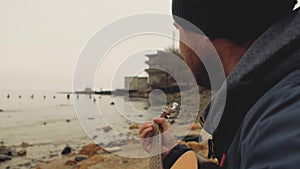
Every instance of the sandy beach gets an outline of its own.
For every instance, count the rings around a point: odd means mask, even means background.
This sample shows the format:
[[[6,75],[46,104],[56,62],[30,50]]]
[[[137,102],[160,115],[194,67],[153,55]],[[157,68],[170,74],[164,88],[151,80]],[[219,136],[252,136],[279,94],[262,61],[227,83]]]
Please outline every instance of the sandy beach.
[[[2,99],[0,102],[0,121],[1,135],[0,144],[0,168],[15,169],[23,168],[42,169],[50,169],[54,168],[61,169],[75,168],[82,169],[107,168],[148,168],[149,157],[147,153],[143,151],[137,133],[137,123],[151,120],[154,116],[142,112],[146,110],[147,103],[138,99],[131,102],[130,107],[121,97],[113,98],[109,96],[92,96],[84,95],[77,97],[75,95],[68,99],[65,95],[53,93],[41,93],[25,92],[23,93],[12,93],[10,99]],[[85,112],[81,114],[78,111],[81,107],[74,106],[74,99],[80,99],[84,100],[84,105],[88,107],[98,107],[102,112],[100,114],[84,107]],[[205,144],[193,143],[189,143],[192,148],[197,152],[204,154],[206,153]],[[182,135],[174,135],[179,140],[186,133],[192,124],[180,124]],[[123,119],[115,115],[120,111],[130,113],[122,115]],[[200,133],[200,128],[198,127],[192,131],[195,135]],[[71,151],[65,154],[61,154],[67,146]],[[86,147],[90,147],[88,153],[81,151]],[[2,92],[0,96],[5,97],[8,92]],[[119,107],[110,104],[113,100]],[[2,155],[8,155],[9,159],[1,161],[6,157]],[[22,94],[22,99],[17,97]],[[111,114],[104,114],[109,111]],[[35,97],[31,98],[33,93]],[[135,110],[132,110],[132,104]],[[161,111],[158,109],[153,111]]]
[[[124,146],[116,144],[112,147],[106,147],[98,145],[92,142],[93,141],[85,140],[87,141],[80,144],[74,144],[68,145],[63,147],[62,145],[56,147],[47,145],[32,145],[28,143],[23,143],[19,145],[7,146],[3,143],[1,146],[11,150],[15,154],[13,158],[5,162],[0,163],[0,168],[11,168],[15,169],[20,168],[45,169],[89,169],[110,168],[119,169],[124,168],[129,169],[148,168],[149,162],[149,158],[132,158],[121,156],[115,153],[122,149],[130,154],[134,153],[138,154],[144,151],[141,149],[136,149],[137,146],[140,146],[140,142],[137,140],[131,140],[127,142]],[[195,142],[179,142],[185,144],[196,152],[205,156],[207,156],[207,144],[203,142],[203,144]],[[191,134],[195,134],[200,132],[200,128],[197,124],[192,131]],[[39,152],[43,149],[47,155],[39,156],[35,153]],[[63,154],[62,153],[66,148],[70,148],[70,152]],[[22,150],[26,153],[22,155],[17,154]],[[137,134],[137,129],[135,128],[131,131]]]
[[[91,144],[84,146],[79,150],[75,150],[74,152],[64,156],[59,157],[49,161],[45,160],[39,161],[35,169],[49,169],[53,168],[62,169],[96,169],[105,168],[124,169],[124,168],[128,169],[132,169],[149,168],[149,158],[129,158],[120,156],[107,151],[110,148],[105,148],[91,143]],[[192,141],[193,142],[186,142],[180,141],[180,144],[185,144],[196,152],[203,156],[207,156],[208,151],[208,147],[206,143],[200,143]],[[134,149],[135,146],[132,144],[139,144],[139,141],[134,143],[129,143],[127,146],[127,151],[132,152],[139,151],[143,151]],[[200,132],[200,128],[198,126],[193,129],[191,134],[194,134]]]

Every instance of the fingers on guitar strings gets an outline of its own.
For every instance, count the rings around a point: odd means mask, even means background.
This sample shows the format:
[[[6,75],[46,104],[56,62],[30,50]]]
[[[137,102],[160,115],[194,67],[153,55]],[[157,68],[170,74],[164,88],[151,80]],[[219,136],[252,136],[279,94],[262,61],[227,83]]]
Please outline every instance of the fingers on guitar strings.
[[[139,134],[141,138],[145,138],[150,136],[153,129],[152,125],[150,126],[142,126],[139,131]]]

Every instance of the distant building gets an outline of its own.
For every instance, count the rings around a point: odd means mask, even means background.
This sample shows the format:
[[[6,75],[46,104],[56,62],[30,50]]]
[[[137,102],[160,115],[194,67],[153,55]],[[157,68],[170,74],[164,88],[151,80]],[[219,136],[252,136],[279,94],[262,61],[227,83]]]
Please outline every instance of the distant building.
[[[177,78],[178,81],[185,82],[184,78],[186,78],[185,74],[186,72],[182,70],[180,70],[180,68],[176,60],[178,60],[173,58],[175,57],[179,57],[181,60],[180,56],[175,55],[174,53],[167,51],[157,51],[157,53],[155,54],[149,54],[145,56],[149,58],[147,62],[145,63],[149,65],[149,68],[145,70],[148,73],[149,77],[149,85],[152,89],[155,88],[168,88],[180,85],[176,81],[171,75],[172,75],[176,74]],[[166,70],[168,71],[163,71]]]
[[[139,91],[145,91],[148,87],[148,77],[140,77],[138,78],[139,82],[138,81],[139,84]]]
[[[145,63],[149,65],[149,68],[144,70],[148,73],[148,77],[129,76],[125,77],[124,82],[125,90],[130,90],[128,91],[134,92],[138,95],[145,94],[152,89],[162,89],[167,92],[177,92],[180,86],[184,86],[188,85],[187,73],[178,63],[178,59],[183,59],[179,54],[175,54],[170,51],[158,51],[154,54],[147,54],[148,59]],[[176,75],[176,80],[172,77],[171,75]],[[183,63],[183,60],[179,60],[179,62]],[[179,57],[175,59],[174,57]],[[135,94],[130,94],[133,95]]]
[[[128,76],[130,77],[125,77],[125,83],[124,85],[126,90],[135,91],[145,91],[148,87],[148,78],[146,77]]]
[[[87,86],[84,90],[84,92],[92,92],[93,91],[92,88],[88,87]]]

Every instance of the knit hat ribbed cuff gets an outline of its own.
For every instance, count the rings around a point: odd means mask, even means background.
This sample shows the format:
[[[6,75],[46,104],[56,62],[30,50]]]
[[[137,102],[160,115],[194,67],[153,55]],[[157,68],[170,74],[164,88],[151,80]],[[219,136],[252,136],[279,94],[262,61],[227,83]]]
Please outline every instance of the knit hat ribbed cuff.
[[[187,21],[193,24],[206,34],[208,35],[217,31],[222,27],[222,29],[226,29],[226,24],[234,24],[239,23],[243,24],[249,21],[250,25],[255,23],[259,24],[277,19],[286,14],[292,10],[297,1],[298,0],[246,0],[242,1],[224,0],[173,0],[172,9],[174,20],[185,29],[195,31],[195,29],[191,25],[186,22]]]

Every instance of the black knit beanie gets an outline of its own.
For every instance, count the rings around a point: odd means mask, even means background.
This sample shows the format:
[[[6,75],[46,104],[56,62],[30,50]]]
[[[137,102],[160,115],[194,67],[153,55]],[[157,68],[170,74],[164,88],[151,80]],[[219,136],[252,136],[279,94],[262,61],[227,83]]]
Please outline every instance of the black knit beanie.
[[[188,21],[197,27],[210,38],[228,38],[238,43],[242,43],[247,40],[254,39],[262,33],[272,24],[293,10],[297,0],[173,0],[172,9],[174,20],[184,28],[188,30],[193,30],[189,25],[179,18],[182,18]]]

